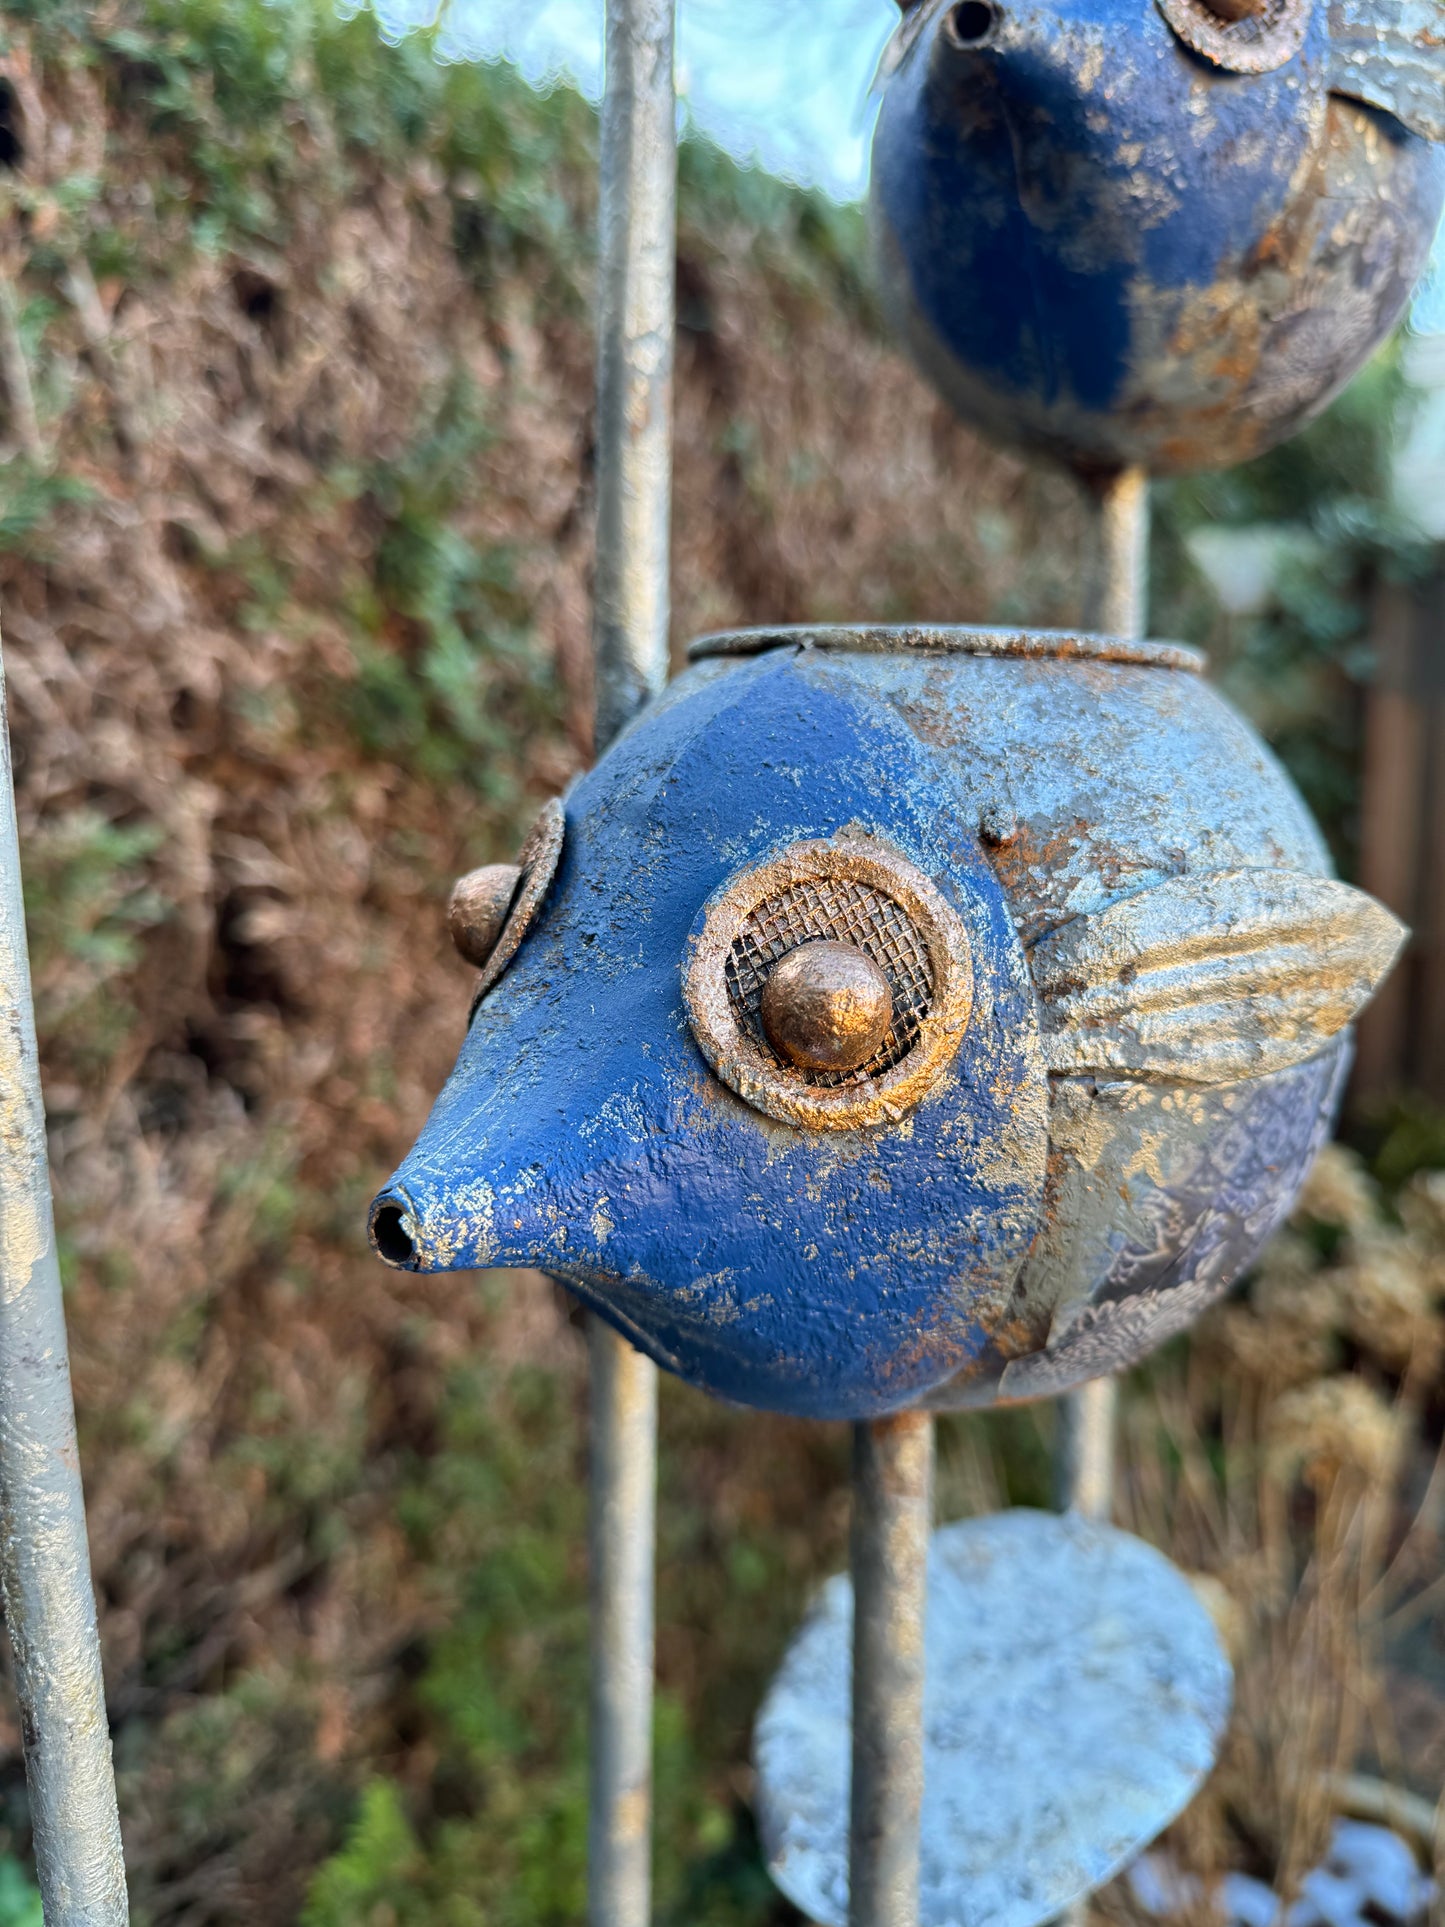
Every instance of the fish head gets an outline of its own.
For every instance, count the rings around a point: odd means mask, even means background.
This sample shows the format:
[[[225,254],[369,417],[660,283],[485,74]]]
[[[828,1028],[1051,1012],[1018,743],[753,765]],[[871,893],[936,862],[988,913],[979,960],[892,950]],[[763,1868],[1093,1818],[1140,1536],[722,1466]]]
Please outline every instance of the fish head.
[[[736,1403],[818,1417],[863,1418],[906,1407],[984,1352],[1037,1230],[1046,1168],[1048,1085],[1029,971],[1002,892],[943,761],[837,658],[786,647],[739,666],[702,665],[677,682],[568,794],[556,873],[527,904],[530,926],[476,1006],[458,1063],[415,1147],[371,1209],[372,1244],[395,1267],[423,1271],[514,1265],[548,1272],[665,1368]],[[820,1009],[875,1028],[859,1041],[808,1027]],[[791,959],[782,1001],[773,977]]]

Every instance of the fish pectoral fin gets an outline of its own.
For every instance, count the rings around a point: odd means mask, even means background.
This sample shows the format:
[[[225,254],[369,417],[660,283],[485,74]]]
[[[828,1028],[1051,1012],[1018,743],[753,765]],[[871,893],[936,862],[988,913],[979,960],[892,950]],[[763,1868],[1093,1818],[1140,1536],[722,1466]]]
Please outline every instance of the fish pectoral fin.
[[[1242,870],[1179,877],[1070,922],[1039,941],[1030,952],[1049,1070],[1061,1074],[1117,1074],[1216,1085],[1264,1075],[1313,1056],[1358,1015],[1396,959],[1409,933],[1397,918],[1367,894],[1333,880],[1271,870]]]
[[[1329,90],[1393,114],[1407,129],[1433,142],[1445,142],[1445,0],[1328,0],[1329,49],[1326,83]]]

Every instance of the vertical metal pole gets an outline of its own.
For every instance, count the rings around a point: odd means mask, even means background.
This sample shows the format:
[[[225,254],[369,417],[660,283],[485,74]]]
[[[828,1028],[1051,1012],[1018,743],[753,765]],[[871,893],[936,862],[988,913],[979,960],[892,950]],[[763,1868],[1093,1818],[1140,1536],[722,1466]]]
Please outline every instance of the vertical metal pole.
[[[597,463],[598,509],[595,635],[597,744],[599,753],[665,683],[668,671],[673,366],[675,327],[676,122],[673,64],[674,0],[607,0],[606,69],[601,138]]]
[[[919,1910],[920,1817],[922,1804],[927,1562],[932,1523],[933,1421],[928,1415],[915,1413],[854,1427],[854,1507],[851,1554],[854,1599],[849,1927],[917,1927]]]
[[[25,929],[9,739],[0,666],[0,1097],[0,1582],[18,1689],[35,1853],[47,1927],[126,1927],[128,1908],[84,1511],[53,1216]]]
[[[595,1318],[588,1323],[591,1367],[591,1496],[589,1542],[592,1597],[589,1849],[589,1920],[592,1927],[645,1927],[650,1911],[657,1379],[656,1367]]]
[[[1141,467],[1117,471],[1092,487],[1098,519],[1084,615],[1085,626],[1100,633],[1130,640],[1142,639],[1147,627],[1148,553],[1150,519],[1148,474]]]
[[[1094,488],[1097,518],[1095,550],[1084,617],[1086,628],[1132,641],[1145,636],[1148,620],[1149,478],[1143,468],[1129,468],[1108,477]],[[1107,1378],[1089,1383],[1063,1399],[1060,1414],[1060,1435],[1056,1473],[1060,1507],[1106,1523],[1113,1513],[1117,1381]]]
[[[597,437],[598,512],[595,621],[596,747],[600,753],[667,680],[668,654],[675,274],[676,110],[673,70],[674,0],[608,0],[601,136]],[[590,1543],[592,1612],[588,1919],[591,1927],[645,1927],[650,1914],[657,1395],[657,1368],[595,1318],[588,1327],[592,1374]]]
[[[1064,1397],[1060,1405],[1056,1479],[1059,1510],[1076,1512],[1086,1518],[1107,1524],[1112,1520],[1118,1389],[1113,1377],[1093,1380]]]

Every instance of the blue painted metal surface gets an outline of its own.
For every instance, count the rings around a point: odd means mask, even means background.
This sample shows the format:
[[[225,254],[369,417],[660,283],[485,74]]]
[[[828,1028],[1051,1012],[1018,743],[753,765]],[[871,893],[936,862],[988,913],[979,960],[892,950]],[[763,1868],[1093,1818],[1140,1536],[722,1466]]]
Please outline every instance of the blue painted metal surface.
[[[916,740],[830,660],[784,652],[727,675],[697,674],[651,709],[569,796],[567,843],[550,902],[512,967],[478,1012],[450,1084],[385,1201],[403,1201],[418,1264],[431,1268],[534,1264],[559,1277],[666,1367],[728,1399],[817,1416],[857,1416],[902,1406],[964,1365],[984,1340],[971,1300],[1016,1270],[1032,1238],[1043,1189],[1046,1093],[1026,964],[1000,888]],[[939,882],[966,923],[975,955],[976,996],[990,1001],[994,1021],[972,1026],[953,1068],[905,1127],[841,1137],[776,1124],[715,1081],[688,1030],[680,975],[690,932],[705,900],[732,872],[800,838],[823,837],[856,822],[886,836]],[[999,1159],[1005,1136],[1022,1155]]]
[[[1279,767],[1176,652],[1055,637],[840,631],[727,640],[660,699],[568,796],[560,867],[510,965],[479,1004],[457,1066],[417,1146],[373,1208],[373,1240],[392,1263],[426,1270],[524,1264],[557,1276],[666,1368],[729,1400],[817,1417],[863,1418],[921,1403],[966,1404],[1052,1392],[1141,1355],[1227,1287],[1289,1204],[1336,1098],[1346,1024],[1394,953],[1399,928],[1368,899],[1331,882],[1320,841]],[[928,881],[970,956],[972,996],[949,1051],[909,1046],[927,1072],[905,1091],[877,1066],[856,1076],[861,1099],[896,1088],[899,1101],[864,1124],[806,1106],[816,1085],[775,1057],[772,1083],[740,1077],[708,1025],[698,932],[780,869],[879,957],[879,926],[908,902],[858,887],[839,911],[818,848],[876,850]],[[717,995],[745,1025],[747,1001],[719,963]],[[768,1111],[791,1077],[802,1109]]]
[[[1338,69],[1327,8],[1304,0],[1303,45],[1269,73],[1228,72],[1188,49],[1153,0],[989,0],[970,6],[918,0],[884,63],[883,95],[873,154],[873,202],[884,304],[919,365],[963,415],[997,437],[1041,448],[1086,471],[1141,465],[1159,474],[1237,462],[1296,432],[1357,370],[1397,320],[1423,267],[1445,196],[1445,154],[1394,118],[1330,91]],[[1445,77],[1445,37],[1427,55]]]

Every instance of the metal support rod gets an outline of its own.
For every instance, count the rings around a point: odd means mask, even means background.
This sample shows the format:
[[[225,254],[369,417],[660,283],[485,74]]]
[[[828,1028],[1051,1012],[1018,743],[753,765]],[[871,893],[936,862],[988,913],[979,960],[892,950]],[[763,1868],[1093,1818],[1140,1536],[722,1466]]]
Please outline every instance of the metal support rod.
[[[666,682],[668,665],[676,221],[676,110],[673,71],[674,0],[607,0],[605,95],[602,109],[597,429],[598,507],[595,633],[597,746],[599,753]]]
[[[591,1367],[591,1498],[589,1542],[592,1596],[589,1846],[589,1919],[593,1927],[645,1927],[650,1909],[657,1380],[656,1367],[595,1317],[588,1326]]]
[[[927,1560],[932,1527],[933,1421],[927,1414],[914,1413],[854,1427],[854,1506],[851,1553],[854,1599],[849,1927],[918,1927],[920,1827],[923,1787],[923,1742]]]
[[[1110,475],[1092,487],[1097,514],[1097,530],[1092,565],[1089,571],[1084,616],[1085,627],[1096,632],[1130,640],[1143,638],[1147,627],[1149,515],[1149,477],[1142,468],[1129,468]]]
[[[1084,615],[1086,628],[1133,641],[1146,635],[1148,620],[1149,477],[1141,467],[1115,472],[1093,487],[1097,518],[1095,546]],[[1059,1507],[1107,1523],[1113,1511],[1117,1381],[1105,1378],[1086,1385],[1066,1396],[1061,1405],[1056,1475]]]
[[[600,150],[596,604],[595,609],[596,747],[599,754],[666,681],[668,666],[676,213],[676,105],[673,70],[674,0],[607,0]],[[657,1369],[596,1318],[590,1322],[591,1386],[590,1537],[592,1608],[588,1919],[591,1927],[645,1927],[650,1914],[657,1400]]]
[[[1117,1381],[1109,1377],[1089,1382],[1064,1398],[1059,1411],[1059,1437],[1056,1474],[1058,1508],[1106,1524],[1112,1518],[1118,1393]]]
[[[47,1927],[126,1927],[127,1896],[86,1531],[53,1214],[25,929],[8,727],[0,666],[0,1094],[0,1581],[19,1697],[35,1855]]]

